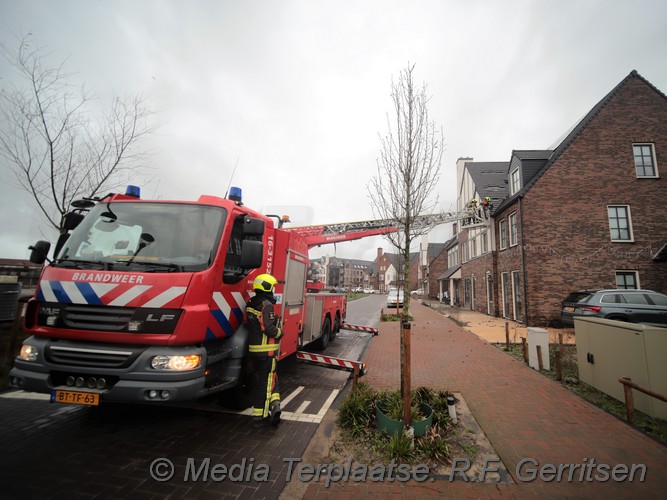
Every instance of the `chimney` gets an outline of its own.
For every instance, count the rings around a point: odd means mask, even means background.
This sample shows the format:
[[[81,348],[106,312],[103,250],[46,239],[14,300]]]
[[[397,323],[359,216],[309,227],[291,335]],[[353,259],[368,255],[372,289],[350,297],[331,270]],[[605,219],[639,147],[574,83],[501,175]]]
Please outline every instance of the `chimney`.
[[[377,260],[379,261],[383,255],[383,250],[382,248],[378,248],[377,251]]]

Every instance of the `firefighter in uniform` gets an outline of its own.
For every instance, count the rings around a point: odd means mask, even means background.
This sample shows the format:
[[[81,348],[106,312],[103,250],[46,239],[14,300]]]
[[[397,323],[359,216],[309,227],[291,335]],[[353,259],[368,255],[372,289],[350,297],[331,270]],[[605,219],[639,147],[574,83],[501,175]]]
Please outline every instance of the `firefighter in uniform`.
[[[278,390],[276,367],[279,350],[279,341],[283,334],[274,312],[274,305],[276,301],[273,291],[277,280],[269,274],[261,274],[254,279],[253,286],[256,295],[251,298],[246,307],[249,336],[249,355],[255,371],[259,377],[259,382],[252,393],[253,407],[253,428],[259,428],[270,424],[277,425],[280,421],[280,398]]]

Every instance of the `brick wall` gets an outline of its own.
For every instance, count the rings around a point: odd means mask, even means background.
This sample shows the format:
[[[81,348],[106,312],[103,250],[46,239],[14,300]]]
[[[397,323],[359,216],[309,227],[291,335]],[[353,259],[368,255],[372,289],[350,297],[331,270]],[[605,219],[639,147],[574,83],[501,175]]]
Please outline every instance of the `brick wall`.
[[[438,299],[439,288],[440,284],[436,279],[448,270],[447,252],[445,249],[443,252],[432,260],[430,264],[430,269],[428,281],[429,281],[429,298]],[[447,290],[445,287],[442,292]]]
[[[505,317],[516,321],[525,322],[526,313],[525,290],[523,267],[523,249],[522,213],[523,203],[518,201],[505,208],[501,213],[494,216],[496,248],[500,249],[500,236],[498,228],[498,221],[505,220],[507,230],[507,248],[498,251],[496,258],[496,270],[494,278],[495,288],[495,298],[496,316]],[[509,225],[508,221],[511,214],[516,214],[517,234],[517,245],[509,246]],[[503,273],[507,278],[508,282],[507,293],[503,291]],[[517,272],[520,282],[516,287],[512,287],[514,275],[516,282]],[[505,301],[506,307],[502,308]],[[519,293],[515,294],[517,288]]]
[[[461,279],[463,283],[467,278],[472,288],[474,283],[474,302],[470,308],[477,311],[487,314],[488,312],[486,278],[487,272],[493,274],[493,255],[488,253],[470,260],[462,265],[462,272]],[[496,298],[496,294],[494,291],[491,315],[496,315],[495,303],[497,302]],[[492,286],[495,289],[495,279]],[[464,293],[464,287],[460,292]]]

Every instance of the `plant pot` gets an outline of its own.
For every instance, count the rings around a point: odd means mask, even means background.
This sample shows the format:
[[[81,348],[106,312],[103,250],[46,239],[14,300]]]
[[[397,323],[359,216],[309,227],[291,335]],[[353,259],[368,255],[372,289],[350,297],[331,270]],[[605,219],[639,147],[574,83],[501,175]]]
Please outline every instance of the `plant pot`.
[[[384,413],[383,409],[382,401],[378,401],[375,406],[375,410],[378,429],[385,432],[390,435],[397,433],[402,433],[404,427],[402,420],[396,420]],[[420,406],[421,411],[426,417],[421,420],[412,422],[415,437],[420,437],[425,435],[432,425],[433,413],[432,408],[423,402]]]

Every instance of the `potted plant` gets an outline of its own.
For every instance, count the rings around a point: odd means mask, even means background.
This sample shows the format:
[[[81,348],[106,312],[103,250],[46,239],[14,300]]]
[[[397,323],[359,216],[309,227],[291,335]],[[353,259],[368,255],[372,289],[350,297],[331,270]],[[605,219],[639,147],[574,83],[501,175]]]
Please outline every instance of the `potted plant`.
[[[399,391],[389,393],[378,400],[375,405],[376,419],[378,429],[390,435],[403,432],[403,402]],[[424,436],[432,426],[433,416],[433,410],[428,404],[413,401],[411,408],[411,421],[415,437],[419,437]]]

